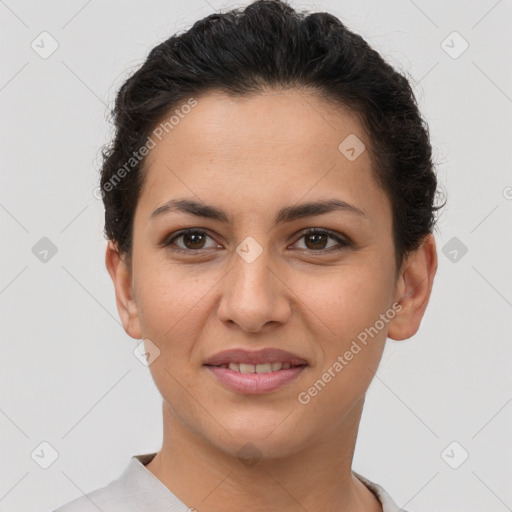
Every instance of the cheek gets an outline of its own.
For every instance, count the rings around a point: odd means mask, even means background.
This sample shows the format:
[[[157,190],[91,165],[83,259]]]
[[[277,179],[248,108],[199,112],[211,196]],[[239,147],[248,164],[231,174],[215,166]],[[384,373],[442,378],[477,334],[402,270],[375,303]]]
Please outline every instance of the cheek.
[[[324,325],[328,327],[327,336],[316,336],[321,353],[316,365],[312,367],[310,377],[301,390],[302,395],[296,396],[299,405],[310,418],[321,417],[320,423],[333,426],[343,419],[364,396],[378,367],[385,344],[388,324],[379,319],[387,311],[389,290],[377,280],[368,279],[368,274],[363,278],[354,273],[326,281],[323,286],[308,296],[309,304],[321,318]]]
[[[191,406],[189,392],[196,396],[197,369],[194,363],[194,343],[200,335],[205,321],[205,308],[208,297],[208,288],[215,284],[190,274],[177,271],[177,266],[154,266],[146,273],[144,282],[138,288],[139,313],[143,336],[150,339],[160,349],[160,354],[149,367],[154,382],[162,397],[177,417],[192,428],[200,419],[195,407]]]
[[[307,305],[322,319],[322,324],[329,328],[327,337],[317,337],[322,350],[322,357],[312,369],[310,380],[304,388],[298,401],[308,414],[314,416],[318,414],[327,423],[334,424],[342,419],[366,391],[378,366],[385,345],[388,323],[393,316],[389,315],[388,322],[382,320],[381,315],[389,312],[392,281],[388,278],[389,270],[383,262],[373,261],[372,264],[364,264],[337,268],[334,274],[325,279],[312,278],[303,282],[304,297],[307,297]]]
[[[207,323],[212,306],[209,301],[220,278],[209,271],[200,275],[193,266],[175,265],[166,262],[159,264],[147,265],[137,287],[137,300],[143,337],[151,340],[160,350],[159,357],[149,366],[152,376],[162,396],[179,396],[183,392],[180,383],[188,388],[193,387],[197,379],[197,367],[200,363],[196,342],[201,337]]]
[[[392,288],[392,283],[388,276],[389,272],[377,264],[362,264],[356,265],[339,266],[331,272],[321,275],[311,275],[302,279],[298,280],[294,288],[305,305],[304,314],[312,318],[312,312],[328,335],[327,346],[332,346],[330,352],[341,349],[348,343],[366,329],[374,325],[379,318],[390,306],[390,299]],[[321,343],[323,338],[319,337]]]
[[[179,265],[169,263],[157,264],[147,265],[137,285],[137,300],[143,335],[151,339],[154,338],[163,349],[181,350],[187,348],[187,339],[194,339],[194,333],[199,332],[204,321],[204,311],[205,305],[208,300],[208,292],[213,289],[218,280],[210,274],[199,275],[198,271],[191,266]]]

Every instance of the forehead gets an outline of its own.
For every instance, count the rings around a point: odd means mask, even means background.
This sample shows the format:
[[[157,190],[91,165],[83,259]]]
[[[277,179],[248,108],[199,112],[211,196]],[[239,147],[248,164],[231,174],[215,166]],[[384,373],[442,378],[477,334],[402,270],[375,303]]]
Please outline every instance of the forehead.
[[[281,90],[240,97],[214,92],[195,98],[198,104],[174,115],[174,124],[160,125],[159,137],[153,136],[155,147],[150,151],[144,166],[144,186],[138,203],[147,218],[156,207],[174,197],[188,196],[211,203],[213,199],[226,206],[260,209],[295,203],[301,198],[310,199],[335,195],[364,209],[373,209],[376,215],[388,215],[385,196],[376,183],[371,168],[370,141],[357,117],[342,107],[326,101],[313,93],[299,90]],[[165,119],[169,119],[173,112],[180,111],[180,105],[176,105]],[[357,153],[346,153],[347,145]]]
[[[314,157],[318,163],[318,151],[327,150],[329,156],[339,156],[338,145],[350,134],[358,135],[360,139],[368,139],[357,117],[342,106],[327,102],[314,93],[297,89],[283,90],[269,90],[263,93],[237,97],[218,92],[211,92],[197,98],[196,106],[180,116],[173,115],[173,125],[164,124],[172,115],[166,115],[160,125],[157,145],[148,156],[147,165],[169,151],[179,150],[179,158],[186,157],[186,150],[194,151],[194,158],[213,155],[217,158],[232,157],[234,151],[252,155],[258,159],[273,156],[280,161],[298,159],[302,156]],[[172,112],[180,111],[184,103],[173,107]]]

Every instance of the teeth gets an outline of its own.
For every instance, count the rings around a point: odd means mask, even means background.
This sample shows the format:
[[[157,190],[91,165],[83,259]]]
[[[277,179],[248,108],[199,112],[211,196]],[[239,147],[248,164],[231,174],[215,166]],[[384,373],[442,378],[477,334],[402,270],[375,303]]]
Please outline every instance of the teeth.
[[[237,363],[232,363],[221,365],[221,367],[228,368],[233,371],[234,371],[246,374],[249,373],[268,373],[283,370],[290,369],[291,365],[289,364],[291,363],[274,362],[270,363],[255,364]]]
[[[256,367],[256,373],[268,373],[272,371],[271,367],[271,363],[266,363],[262,364],[257,364]]]

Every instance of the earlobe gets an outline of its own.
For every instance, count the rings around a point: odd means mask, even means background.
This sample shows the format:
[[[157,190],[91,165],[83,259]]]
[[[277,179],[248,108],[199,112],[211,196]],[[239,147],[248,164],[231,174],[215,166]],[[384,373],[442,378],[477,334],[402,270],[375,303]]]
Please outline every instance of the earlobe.
[[[395,340],[402,340],[407,339],[414,335],[418,330],[429,300],[438,263],[434,236],[430,234],[426,236],[419,249],[410,254],[404,263],[397,282],[395,299],[401,306],[401,310],[389,324],[388,337]]]
[[[109,240],[107,245],[105,257],[105,264],[114,285],[117,307],[124,329],[129,336],[135,339],[142,339],[137,305],[133,295],[131,270],[128,265],[125,256],[120,253],[113,241]]]

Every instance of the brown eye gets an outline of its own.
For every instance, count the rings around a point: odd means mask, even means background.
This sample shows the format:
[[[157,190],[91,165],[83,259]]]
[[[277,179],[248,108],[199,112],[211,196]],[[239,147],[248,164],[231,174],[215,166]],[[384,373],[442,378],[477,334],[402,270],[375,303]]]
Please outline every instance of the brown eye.
[[[205,235],[201,233],[194,232],[192,233],[187,233],[182,235],[184,244],[187,248],[194,249],[201,249],[204,244],[205,239]]]
[[[207,238],[211,238],[208,234],[203,231],[195,230],[187,230],[179,233],[167,241],[164,245],[178,251],[189,252],[200,251],[206,248],[205,245]],[[181,239],[181,244],[175,242]]]
[[[340,250],[350,245],[348,241],[326,230],[310,230],[302,235],[299,240],[304,239],[305,250],[308,250],[314,252],[331,252]],[[333,245],[327,246],[329,239],[330,239],[338,243]]]
[[[325,244],[327,243],[329,236],[325,234],[316,233],[312,233],[305,236],[306,246],[310,249],[325,249]]]

